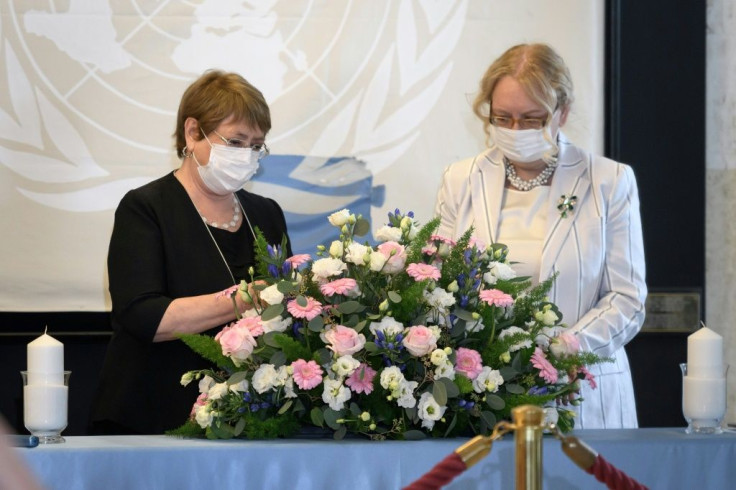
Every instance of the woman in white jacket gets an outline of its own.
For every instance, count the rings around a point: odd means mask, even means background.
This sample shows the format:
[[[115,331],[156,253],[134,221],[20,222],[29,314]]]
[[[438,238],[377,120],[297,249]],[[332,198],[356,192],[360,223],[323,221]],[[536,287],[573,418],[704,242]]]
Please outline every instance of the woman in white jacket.
[[[474,111],[483,122],[491,144],[489,149],[474,157],[454,163],[446,169],[437,199],[435,213],[442,218],[438,234],[457,238],[473,225],[475,237],[490,243],[505,243],[509,248],[509,259],[518,262],[514,267],[519,275],[530,276],[535,284],[559,272],[549,298],[557,304],[583,349],[615,360],[591,367],[598,388],[581,383],[582,404],[574,408],[579,412],[575,428],[637,428],[636,410],[630,369],[624,347],[640,330],[644,317],[644,304],[646,296],[645,268],[637,186],[632,169],[628,166],[590,153],[571,144],[560,131],[567,119],[573,98],[570,74],[563,60],[552,48],[542,43],[511,47],[489,67],[480,83],[480,91],[474,103]]]

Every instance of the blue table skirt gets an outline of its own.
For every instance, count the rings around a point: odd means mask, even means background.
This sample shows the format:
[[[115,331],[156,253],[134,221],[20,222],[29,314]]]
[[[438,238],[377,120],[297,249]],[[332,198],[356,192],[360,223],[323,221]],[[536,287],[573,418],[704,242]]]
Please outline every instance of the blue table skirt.
[[[27,462],[38,478],[50,489],[196,489],[200,490],[247,489],[398,489],[416,480],[468,439],[410,441],[325,440],[219,441],[179,439],[163,436],[101,436],[97,437],[66,437],[67,443],[16,450]],[[728,489],[736,479],[736,434],[706,435],[688,435],[679,429],[581,430],[574,433],[615,466],[652,489]],[[494,444],[490,455],[455,479],[446,489],[514,489],[514,435],[507,435]],[[579,468],[562,453],[559,441],[550,436],[545,436],[543,446],[543,484],[545,489],[606,488]]]

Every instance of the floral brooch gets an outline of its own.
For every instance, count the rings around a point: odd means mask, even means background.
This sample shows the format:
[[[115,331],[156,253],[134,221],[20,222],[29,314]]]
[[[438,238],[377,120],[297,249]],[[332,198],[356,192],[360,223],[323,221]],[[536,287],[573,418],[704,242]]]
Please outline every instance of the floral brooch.
[[[572,213],[574,211],[574,207],[577,201],[577,197],[573,195],[569,197],[563,194],[558,201],[557,209],[559,210],[562,218],[566,218],[568,215],[568,213]]]

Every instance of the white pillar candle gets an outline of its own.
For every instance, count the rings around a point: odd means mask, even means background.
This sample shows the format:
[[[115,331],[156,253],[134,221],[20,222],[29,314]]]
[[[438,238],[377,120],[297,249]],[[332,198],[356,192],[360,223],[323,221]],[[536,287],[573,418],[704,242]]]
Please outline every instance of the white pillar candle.
[[[62,343],[45,333],[27,345],[27,369],[29,378],[28,385],[41,384],[64,385],[63,377],[64,373],[64,347]]]
[[[685,394],[683,398],[683,414],[687,417],[693,420],[700,421],[715,420],[719,421],[724,416],[726,407],[726,379],[722,376],[718,378],[694,378],[687,375],[684,379],[683,389]]]
[[[63,385],[46,385],[41,384],[24,386],[24,426],[35,435],[57,435],[66,428],[67,424],[68,387]]]
[[[688,337],[687,356],[687,376],[697,378],[722,378],[724,375],[723,356],[723,340],[721,336],[708,328],[703,327]]]

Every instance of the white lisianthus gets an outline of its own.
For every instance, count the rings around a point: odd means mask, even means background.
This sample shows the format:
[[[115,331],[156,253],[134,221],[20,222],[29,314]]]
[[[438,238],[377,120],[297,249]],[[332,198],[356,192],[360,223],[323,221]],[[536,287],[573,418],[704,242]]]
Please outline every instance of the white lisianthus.
[[[398,242],[400,241],[402,236],[402,232],[401,228],[385,225],[378,229],[375,234],[375,239],[385,242],[391,241]]]
[[[191,372],[187,372],[181,377],[180,384],[183,386],[188,386],[194,378],[194,373],[190,371]]]
[[[284,332],[292,324],[293,320],[290,316],[286,318],[279,316],[277,316],[267,321],[261,321],[261,325],[265,333],[272,332]]]
[[[367,246],[354,242],[352,242],[348,245],[345,256],[345,260],[350,263],[360,266],[366,266],[366,256],[371,254],[371,248]]]
[[[360,365],[360,361],[356,360],[350,355],[343,355],[338,358],[333,364],[331,368],[338,376],[345,377],[350,376]]]
[[[442,349],[435,349],[430,356],[430,360],[434,366],[439,366],[448,361],[448,356],[446,352]]]
[[[273,388],[277,380],[277,372],[273,364],[263,364],[254,372],[252,379],[252,387],[260,394],[261,394]]]
[[[249,385],[248,381],[245,378],[237,383],[231,384],[229,386],[230,391],[237,393],[243,393],[248,391]]]
[[[455,380],[455,375],[456,373],[453,365],[449,360],[444,363],[437,366],[434,371],[434,378],[436,379],[443,378],[447,378],[451,380]]]
[[[215,384],[215,382],[213,378],[208,375],[205,375],[200,381],[198,387],[200,393],[208,393],[210,388]]]
[[[333,213],[327,218],[330,224],[338,228],[341,228],[350,221],[351,214],[348,209],[343,209]]]
[[[286,366],[280,366],[276,371],[276,376],[274,380],[274,387],[280,386],[284,386],[289,378],[288,367]]]
[[[379,253],[370,253],[370,269],[375,272],[380,272],[383,268],[387,260],[387,259],[383,254]]]
[[[485,325],[481,322],[483,321],[477,320],[479,321],[471,322],[467,322],[465,327],[467,332],[471,332],[472,333],[482,331],[485,327]]]
[[[344,249],[342,241],[336,240],[331,243],[329,250],[329,253],[331,257],[336,258],[341,258],[343,254]]]
[[[207,395],[209,400],[219,400],[223,396],[228,393],[229,389],[228,384],[224,382],[222,383],[217,383],[210,388]]]
[[[425,301],[431,306],[443,312],[446,312],[447,308],[455,303],[455,297],[450,293],[441,288],[437,287],[430,292],[425,290],[423,294]]]
[[[383,388],[395,393],[405,379],[402,372],[397,366],[391,366],[386,368],[381,372],[380,379],[380,383]]]
[[[382,318],[380,322],[370,322],[369,329],[374,336],[377,331],[381,331],[386,337],[394,336],[398,334],[403,332],[404,328],[403,324],[397,321],[393,317],[387,316]]]
[[[283,293],[278,290],[277,283],[267,287],[262,291],[259,294],[260,299],[264,301],[270,305],[274,305],[279,304],[283,301],[284,297]],[[252,310],[255,311],[255,309]]]
[[[505,337],[521,333],[525,334],[527,338],[518,342],[510,347],[509,350],[510,352],[514,352],[519,350],[525,348],[531,347],[532,343],[528,333],[524,330],[516,326],[512,326],[505,329],[499,334],[498,339],[502,341]]]
[[[498,370],[494,370],[490,367],[484,366],[479,374],[472,382],[474,391],[478,393],[490,392],[493,393],[498,391],[500,385],[504,383],[503,377]]]
[[[422,427],[426,428],[430,430],[433,429],[435,422],[443,417],[447,407],[440,406],[430,392],[424,392],[420,398],[418,405],[418,416],[422,421]]]
[[[335,258],[322,258],[314,262],[311,269],[315,280],[318,282],[324,282],[328,280],[328,278],[341,275],[343,271],[347,270],[346,264],[340,260]]]
[[[351,392],[347,387],[343,385],[341,380],[325,378],[323,382],[324,388],[322,396],[322,400],[329,405],[331,409],[338,411],[343,409],[346,401],[348,401],[351,397]]]
[[[198,407],[195,413],[195,419],[199,426],[203,429],[205,429],[211,425],[213,420],[213,413],[211,409],[210,404],[205,404],[205,405]]]
[[[408,238],[410,240],[414,240],[418,233],[420,228],[416,226],[414,222],[412,222],[412,224],[410,228],[409,227]]]
[[[298,396],[297,395],[294,390],[294,384],[293,377],[290,376],[286,381],[284,384],[284,389],[285,397],[288,398],[295,398]]]
[[[404,381],[400,384],[399,388],[394,396],[397,398],[397,404],[404,408],[412,408],[416,406],[416,400],[414,396],[413,397],[413,392],[416,388],[418,386],[418,382],[414,381]]]
[[[494,285],[498,279],[505,280],[509,280],[517,277],[517,275],[513,268],[507,264],[500,262],[489,262],[488,272],[484,274],[483,278],[486,283],[490,285]]]
[[[548,305],[544,307],[543,311],[539,311],[535,313],[535,318],[539,321],[545,325],[550,326],[555,325],[559,318],[553,310]]]

